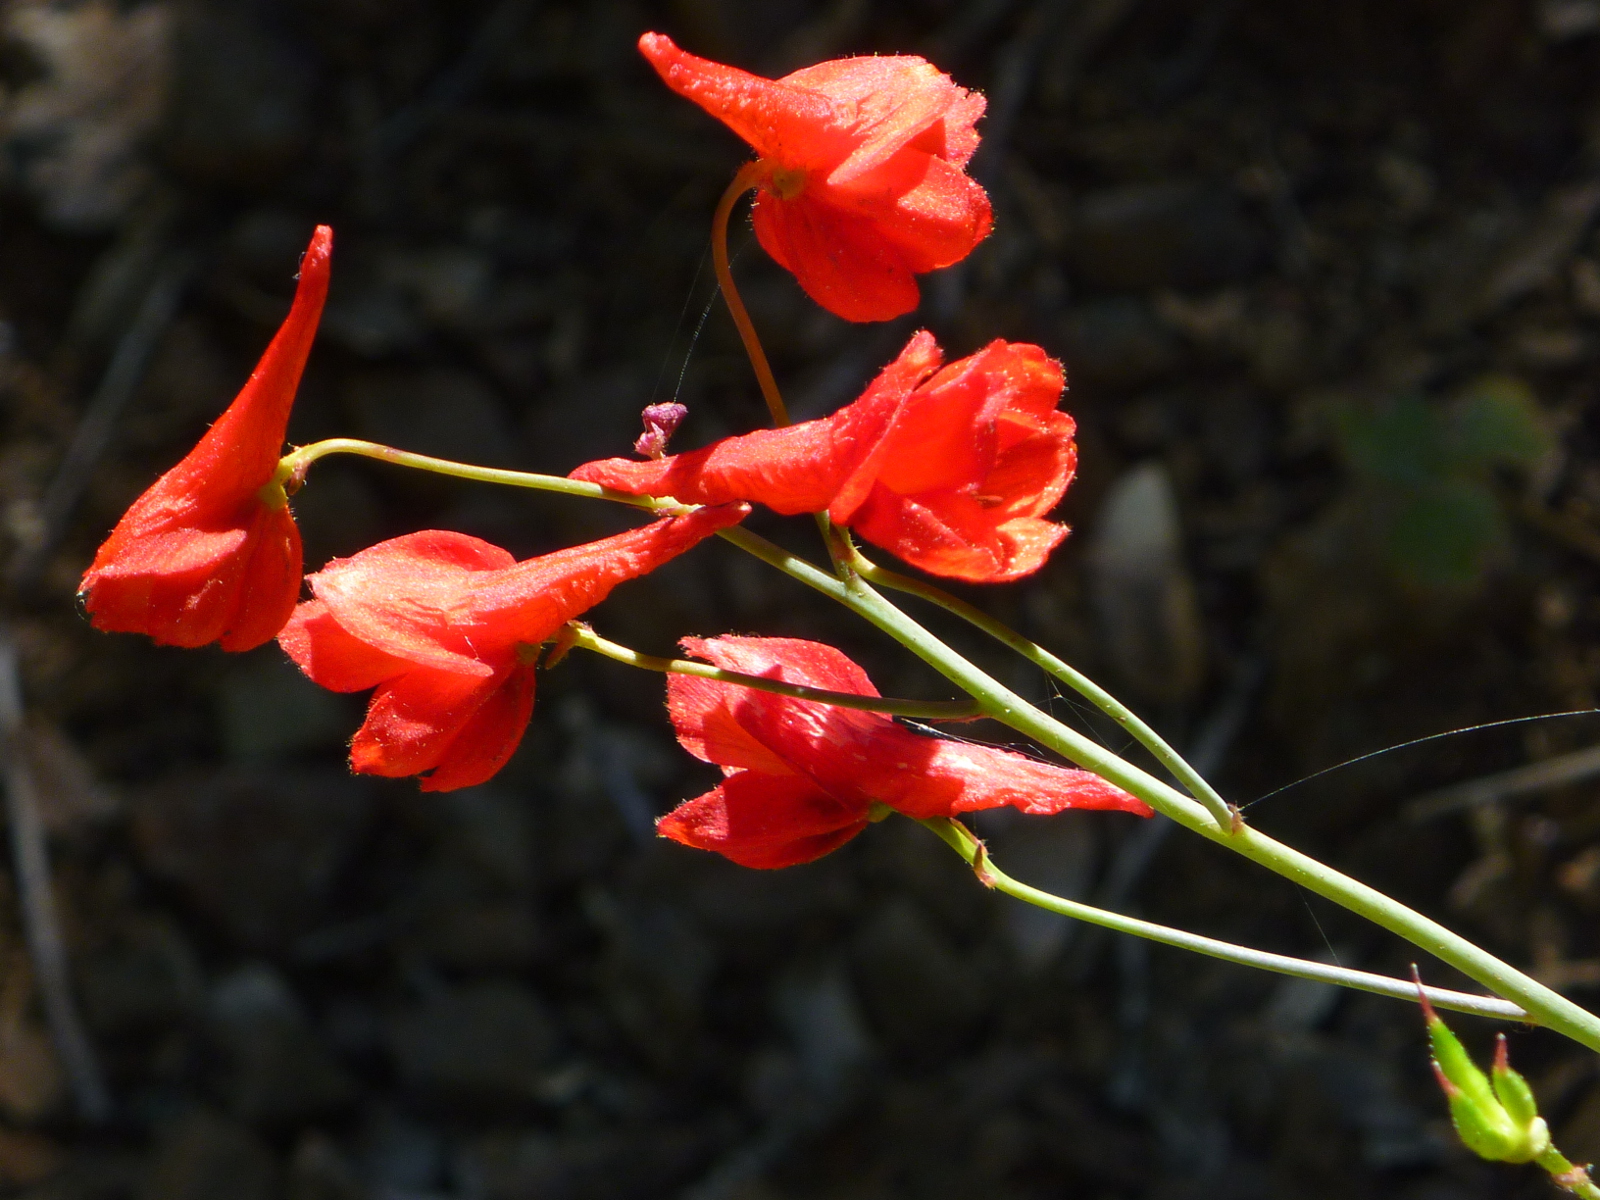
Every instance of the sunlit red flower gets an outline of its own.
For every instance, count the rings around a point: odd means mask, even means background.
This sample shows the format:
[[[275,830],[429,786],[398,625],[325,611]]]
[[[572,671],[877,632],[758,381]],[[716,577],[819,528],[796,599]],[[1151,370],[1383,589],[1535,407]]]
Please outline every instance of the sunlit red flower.
[[[669,86],[711,113],[749,143],[767,167],[752,217],[759,242],[821,306],[851,321],[884,321],[916,308],[920,294],[914,276],[961,261],[990,232],[993,216],[986,192],[962,170],[980,143],[974,125],[985,109],[985,98],[958,86],[926,60],[915,56],[859,57],[826,61],[773,80],[687,54],[662,34],[646,33],[639,48]]]
[[[290,313],[241,392],[194,449],[131,505],[98,552],[80,586],[80,598],[95,627],[106,631],[143,633],[162,644],[194,648],[217,640],[226,651],[245,651],[270,640],[290,617],[300,590],[302,545],[282,486],[272,483],[282,452],[291,407],[316,332],[328,288],[333,231],[319,225],[302,260],[297,291]]]
[[[687,503],[759,502],[783,514],[826,510],[832,520],[932,574],[979,582],[1009,581],[1036,571],[1069,530],[1044,518],[1063,495],[1076,467],[1075,422],[1056,407],[1065,384],[1060,366],[1037,346],[996,341],[976,354],[939,369],[942,355],[930,333],[920,332],[856,401],[823,419],[731,437],[700,450],[645,462],[614,458],[584,464],[571,476],[634,494],[671,495]]]
[[[539,647],[568,621],[604,599],[620,583],[647,573],[747,514],[747,506],[731,505],[664,519],[609,538],[521,562],[499,547],[460,533],[428,530],[383,542],[308,576],[315,599],[299,605],[278,638],[287,653],[313,681],[336,692],[377,689],[351,750],[352,770],[394,778],[425,773],[422,790],[446,791],[481,783],[495,774],[515,750],[530,718],[534,697],[533,662]]]
[[[1093,773],[1058,767],[1000,749],[920,735],[882,715],[825,705],[683,675],[668,678],[668,706],[681,743],[695,756],[721,767],[726,777],[716,789],[681,804],[658,822],[658,833],[684,844],[717,852],[747,867],[774,868],[812,861],[839,846],[866,828],[874,802],[920,820],[1008,806],[1033,815],[1051,815],[1071,808],[1114,809],[1149,816],[1148,807]],[[685,650],[722,668],[802,685],[867,696],[879,695],[860,667],[831,646],[803,640],[726,636],[708,640],[684,639]]]

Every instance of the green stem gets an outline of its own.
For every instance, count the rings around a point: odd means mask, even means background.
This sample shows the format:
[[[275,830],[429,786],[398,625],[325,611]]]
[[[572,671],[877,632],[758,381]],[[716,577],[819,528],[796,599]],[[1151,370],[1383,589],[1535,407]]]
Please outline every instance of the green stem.
[[[401,466],[462,479],[618,502],[653,511],[679,512],[687,507],[672,499],[632,495],[594,484],[561,477],[484,467],[426,456],[359,439],[333,438],[300,447],[281,459],[272,483],[297,487],[312,463],[331,454],[351,454]]]
[[[960,656],[880,596],[859,577],[843,581],[741,527],[722,531],[719,535],[857,613],[907,647],[979,701],[984,712],[1130,792],[1184,826],[1379,924],[1446,962],[1490,990],[1520,1005],[1533,1019],[1592,1049],[1600,1050],[1600,1019],[1450,930],[1397,901],[1245,825],[1234,832],[1219,829],[1210,813],[1198,802],[1049,717]]]
[[[1239,815],[1175,749],[1126,706],[1089,678],[1053,654],[981,610],[938,587],[875,565],[852,546],[849,563],[861,576],[871,582],[927,600],[970,623],[1069,686],[1124,728],[1160,762],[1192,795],[1203,803],[1221,828],[1230,831]]]
[[[1286,975],[1414,1002],[1418,999],[1417,983],[1409,981],[1253,949],[1101,909],[1048,893],[1013,879],[997,866],[984,845],[964,824],[945,817],[919,821],[959,853],[988,887],[1051,912],[1105,928],[1234,963]],[[1438,1007],[1489,1018],[1527,1022],[1529,1015],[1515,1004],[1493,997],[1483,997],[1448,989],[1425,987],[1429,1000]]]
[[[1533,1161],[1548,1172],[1558,1187],[1585,1200],[1600,1200],[1600,1188],[1593,1183],[1586,1168],[1575,1166],[1552,1145]]]
[[[589,650],[628,665],[659,672],[686,675],[833,706],[931,720],[962,720],[981,715],[976,701],[923,701],[866,696],[795,685],[780,680],[721,669],[710,664],[643,654],[599,636],[583,624],[573,623],[567,627],[572,633],[571,647]]]

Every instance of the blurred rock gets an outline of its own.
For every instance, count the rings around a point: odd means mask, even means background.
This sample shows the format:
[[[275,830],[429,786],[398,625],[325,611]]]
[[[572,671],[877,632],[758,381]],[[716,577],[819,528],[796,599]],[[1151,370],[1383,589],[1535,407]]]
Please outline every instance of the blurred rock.
[[[1011,809],[988,812],[978,828],[992,849],[996,859],[1008,874],[1053,894],[1072,899],[1085,899],[1091,885],[1099,856],[1100,824],[1082,814],[1068,814],[1066,819],[1029,818]],[[1001,915],[1002,927],[1024,969],[1036,973],[1050,964],[1065,947],[1076,925],[1071,919],[1022,902],[1005,900]]]
[[[140,1195],[141,1200],[274,1200],[278,1193],[278,1165],[269,1148],[249,1130],[201,1109],[177,1120],[161,1134]]]
[[[470,1194],[488,1200],[625,1200],[666,1195],[706,1156],[707,1138],[695,1130],[667,1125],[634,1130],[620,1130],[563,1136],[539,1132],[507,1132],[479,1138],[466,1147],[457,1169]]]
[[[1090,286],[1116,290],[1141,290],[1162,287],[1198,289],[1247,278],[1263,264],[1267,247],[1263,228],[1246,214],[1236,195],[1226,188],[1194,183],[1162,183],[1127,186],[1086,193],[1080,202],[1068,241],[1068,259],[1075,272]]]
[[[1067,312],[1063,328],[1063,340],[1066,350],[1065,362],[1070,384],[1126,390],[1158,379],[1174,370],[1181,363],[1181,347],[1168,325],[1159,320],[1143,300],[1133,297],[1117,297],[1092,302]]]
[[[1554,191],[1529,227],[1507,247],[1492,267],[1476,298],[1474,315],[1487,314],[1559,277],[1572,257],[1600,207],[1600,184],[1586,183]]]
[[[250,189],[275,180],[298,156],[311,131],[312,68],[301,50],[287,39],[279,27],[277,6],[254,0],[179,0],[176,36],[175,83],[162,146],[166,161],[197,183]]]
[[[857,931],[851,942],[851,963],[866,1009],[880,1038],[897,1049],[932,1055],[948,1049],[949,1042],[970,1033],[985,1011],[987,999],[981,978],[968,959],[939,932],[913,902],[899,897],[886,903]]]
[[[336,747],[348,739],[352,721],[351,706],[341,697],[315,685],[282,653],[270,652],[241,658],[224,677],[219,688],[219,704],[223,741],[230,759],[243,763],[280,761],[304,750]]]
[[[32,51],[44,67],[43,77],[35,79],[7,99],[3,114],[5,141],[27,187],[38,196],[46,219],[69,228],[94,230],[112,226],[147,189],[152,176],[144,157],[145,144],[161,119],[171,89],[173,8],[162,2],[126,7],[104,0],[68,6],[30,3],[8,5],[5,15],[5,32]]]
[[[347,861],[361,842],[371,816],[370,783],[338,772],[316,773],[279,771],[268,774],[231,774],[190,778],[141,791],[131,802],[131,833],[141,863],[154,875],[178,887],[202,914],[249,950],[278,948],[314,926]]]
[[[203,989],[201,973],[193,951],[176,924],[160,916],[129,921],[114,931],[108,945],[79,960],[78,971],[85,1016],[96,1034],[110,1037],[148,1033],[181,1022],[198,1007]]]
[[[1089,554],[1090,594],[1100,625],[1106,656],[1126,685],[1148,700],[1171,703],[1189,698],[1202,683],[1205,660],[1204,628],[1193,584],[1184,561],[1176,498],[1164,466],[1149,462],[1120,476],[1103,500]]]
[[[608,941],[601,974],[606,1001],[613,1017],[643,1051],[662,1064],[680,1063],[692,1050],[701,1024],[704,994],[716,964],[716,947],[689,913],[657,898],[631,898],[623,902],[595,888],[584,895],[584,911]]]
[[[421,1101],[434,1105],[452,1105],[474,1110],[516,1108],[539,1098],[541,1081],[556,1041],[553,1026],[542,1004],[528,989],[507,980],[472,984],[442,993],[392,1018],[388,1038],[402,1078]]]
[[[381,1104],[368,1112],[361,1141],[360,1176],[377,1195],[431,1195],[440,1190],[447,1167],[445,1141],[438,1131],[417,1121],[386,1104]]]
[[[834,961],[808,968],[802,966],[781,977],[774,996],[774,1008],[794,1046],[799,1061],[801,1078],[813,1097],[840,1098],[855,1081],[855,1075],[873,1055],[874,1048],[855,990],[842,962]]]
[[[208,1006],[210,1032],[224,1062],[217,1081],[219,1096],[232,1114],[254,1125],[290,1126],[349,1107],[358,1094],[354,1080],[332,1060],[311,1029],[301,1006],[283,977],[266,965],[245,966],[222,979],[213,987]]]
[[[66,1080],[49,1031],[34,1012],[35,991],[31,964],[25,950],[13,949],[0,962],[4,972],[0,979],[0,1111],[9,1121],[30,1125],[55,1113],[66,1096]]]
[[[41,818],[50,834],[59,835],[75,833],[86,827],[103,823],[118,812],[120,797],[98,779],[92,767],[79,748],[58,726],[40,719],[29,722],[26,746],[37,790]]]
[[[58,1173],[64,1164],[65,1157],[60,1146],[54,1140],[39,1134],[16,1130],[0,1129],[0,1186],[24,1187],[40,1183]]]
[[[515,465],[520,460],[519,442],[497,394],[475,375],[456,369],[373,371],[356,376],[350,387],[349,402],[360,436],[410,451],[453,460],[493,466]]]
[[[334,1142],[324,1134],[313,1132],[302,1136],[296,1144],[289,1163],[285,1191],[285,1200],[369,1200],[370,1192],[362,1184],[353,1165]]]

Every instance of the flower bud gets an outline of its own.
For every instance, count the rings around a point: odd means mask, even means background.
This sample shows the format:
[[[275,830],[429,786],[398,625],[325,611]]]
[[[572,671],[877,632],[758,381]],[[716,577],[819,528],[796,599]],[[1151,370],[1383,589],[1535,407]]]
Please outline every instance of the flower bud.
[[[1493,1069],[1493,1081],[1474,1064],[1464,1047],[1433,1009],[1419,982],[1418,987],[1433,1053],[1432,1067],[1448,1102],[1454,1126],[1463,1143],[1478,1156],[1491,1161],[1522,1163],[1534,1160],[1551,1146],[1546,1122],[1538,1116],[1536,1100],[1525,1078],[1510,1068],[1503,1034],[1499,1039]]]

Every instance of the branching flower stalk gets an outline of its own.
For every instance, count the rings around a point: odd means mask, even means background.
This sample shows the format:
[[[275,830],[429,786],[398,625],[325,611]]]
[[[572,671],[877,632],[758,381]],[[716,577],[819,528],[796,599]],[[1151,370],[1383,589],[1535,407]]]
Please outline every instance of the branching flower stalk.
[[[1052,912],[1242,965],[1491,1017],[1541,1024],[1600,1052],[1600,1018],[1424,915],[1257,830],[1143,720],[1070,664],[940,587],[881,567],[857,550],[858,538],[936,578],[1004,584],[1037,572],[1069,531],[1049,517],[1077,471],[1076,424],[1061,408],[1064,368],[1040,346],[999,340],[951,363],[928,331],[917,332],[859,397],[826,417],[791,424],[772,369],[731,275],[726,242],[733,207],[753,188],[756,239],[815,302],[847,321],[886,321],[916,308],[919,275],[960,261],[990,232],[990,200],[967,172],[985,101],[914,55],[832,60],[771,80],[685,53],[663,35],[644,34],[639,47],[669,86],[727,124],[756,151],[717,204],[711,240],[716,274],[775,425],[668,456],[666,442],[684,410],[647,409],[639,455],[581,464],[566,478],[457,463],[357,439],[333,438],[281,453],[289,414],[327,292],[333,232],[319,226],[304,259],[294,306],[249,381],[198,445],[131,506],[86,571],[79,596],[96,628],[145,634],[161,644],[244,651],[274,638],[308,677],[332,691],[373,693],[351,748],[351,769],[449,791],[489,780],[513,755],[533,714],[536,676],[577,648],[667,676],[668,710],[683,748],[722,769],[722,783],[662,817],[659,833],[754,868],[777,868],[820,858],[894,811],[920,821],[960,854],[984,885]],[[1007,876],[959,816],[1002,806],[1041,817],[1076,809],[1156,813],[1380,925],[1462,972],[1495,995],[1474,996],[1254,950],[1055,897]],[[615,589],[660,567],[714,534],[851,611],[920,657],[971,699],[929,701],[882,698],[861,666],[825,643],[757,636],[684,637],[685,659],[645,654],[607,640],[576,620]],[[521,561],[502,548],[459,532],[429,529],[387,540],[303,576],[300,537],[289,503],[318,459],[347,453],[454,478],[628,504],[655,518],[637,529]],[[1600,1200],[1586,1173],[1556,1152],[1526,1086],[1501,1058],[1489,1083],[1430,1012],[1430,1031],[1458,1129],[1479,1154],[1543,1166],[1568,1191]],[[874,585],[915,596],[960,617],[1085,697],[1142,745],[1180,786],[1174,787],[1024,700],[893,605]],[[893,718],[996,720],[1077,765],[1072,769],[1000,748],[919,734]],[[754,506],[815,517],[830,560],[824,568],[741,527]]]
[[[1186,827],[1374,921],[1453,966],[1522,1010],[1517,1018],[1546,1025],[1591,1048],[1600,1051],[1600,1019],[1458,935],[1387,896],[1247,826],[1220,826],[1211,807],[1176,790],[1038,709],[990,677],[899,610],[866,583],[862,563],[881,577],[892,573],[871,566],[857,550],[839,554],[843,579],[738,526],[720,531],[720,537],[854,611],[913,651],[973,697],[979,711],[1038,741],[1082,767],[1104,776]],[[457,478],[623,502],[661,512],[684,511],[673,498],[642,499],[565,478],[479,467],[400,452],[372,443],[335,438],[291,453],[283,459],[297,479],[309,463],[328,454],[346,452]],[[904,587],[965,617],[964,603],[931,587]],[[1200,778],[1178,753],[1151,733],[1179,777]],[[1117,702],[1078,672],[1063,664],[1063,678],[1077,679],[1118,707]],[[1409,987],[1364,988],[1399,997]],[[1029,661],[1060,661],[1038,647]],[[1315,973],[1310,976],[1349,987],[1352,982]],[[647,669],[670,670],[645,661],[654,656],[635,656]],[[704,665],[677,660],[702,675]],[[1005,630],[997,621],[979,626]],[[593,650],[605,641],[593,634]],[[1316,971],[1323,965],[1306,962],[1304,967]]]

